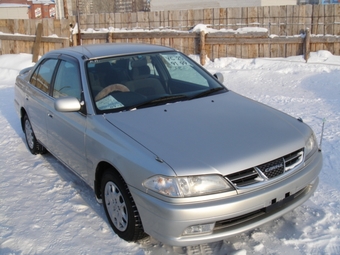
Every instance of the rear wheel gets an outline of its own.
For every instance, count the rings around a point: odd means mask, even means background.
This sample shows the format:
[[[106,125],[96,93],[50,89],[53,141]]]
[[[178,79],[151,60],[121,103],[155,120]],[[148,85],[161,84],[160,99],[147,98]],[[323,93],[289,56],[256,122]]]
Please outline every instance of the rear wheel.
[[[24,131],[27,145],[29,149],[32,154],[41,154],[46,153],[46,149],[38,142],[33,131],[30,121],[27,115],[25,115],[23,121]]]
[[[123,239],[127,241],[136,241],[141,239],[147,236],[144,232],[138,211],[132,197],[130,192],[125,182],[121,176],[113,170],[104,172],[101,184],[101,191],[105,212],[111,226],[117,235]]]

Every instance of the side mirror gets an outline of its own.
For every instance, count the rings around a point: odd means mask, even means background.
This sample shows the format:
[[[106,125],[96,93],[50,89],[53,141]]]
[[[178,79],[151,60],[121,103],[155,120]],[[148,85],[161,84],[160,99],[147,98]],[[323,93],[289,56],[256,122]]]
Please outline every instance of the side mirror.
[[[80,111],[81,107],[81,103],[79,102],[77,98],[73,97],[66,97],[62,98],[59,98],[55,100],[54,106],[55,110],[59,111],[60,112],[75,112]]]
[[[215,73],[214,76],[219,82],[223,84],[224,80],[223,74],[219,72],[217,73]]]

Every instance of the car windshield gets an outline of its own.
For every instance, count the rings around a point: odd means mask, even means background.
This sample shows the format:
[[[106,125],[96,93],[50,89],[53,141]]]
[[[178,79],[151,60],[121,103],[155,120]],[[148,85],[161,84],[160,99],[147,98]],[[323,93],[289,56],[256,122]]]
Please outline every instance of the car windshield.
[[[218,81],[192,60],[183,54],[175,51],[114,57],[95,60],[88,60],[87,65],[88,79],[94,102],[96,107],[97,113],[104,113],[133,110],[148,107],[180,101],[189,100],[207,96],[218,93],[222,93],[228,91]]]

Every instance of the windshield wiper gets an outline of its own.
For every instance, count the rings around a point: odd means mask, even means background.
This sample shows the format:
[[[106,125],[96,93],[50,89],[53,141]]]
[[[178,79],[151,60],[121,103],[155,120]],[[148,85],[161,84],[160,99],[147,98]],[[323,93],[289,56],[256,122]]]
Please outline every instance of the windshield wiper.
[[[191,99],[189,100],[199,98],[201,97],[204,97],[217,92],[220,91],[224,90],[227,91],[224,87],[215,87],[217,88],[212,88],[199,93],[189,98]]]
[[[127,110],[137,109],[140,108],[154,106],[163,104],[171,102],[175,102],[181,100],[181,102],[184,98],[186,100],[189,98],[185,95],[167,95],[169,96],[165,96],[147,101],[134,105],[127,107]]]

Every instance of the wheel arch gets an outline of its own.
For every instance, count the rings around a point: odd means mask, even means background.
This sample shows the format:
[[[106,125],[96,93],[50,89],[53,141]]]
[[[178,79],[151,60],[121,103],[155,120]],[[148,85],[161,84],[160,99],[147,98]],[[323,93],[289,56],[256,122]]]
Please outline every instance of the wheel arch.
[[[121,174],[119,172],[112,164],[105,161],[101,161],[103,162],[99,162],[97,166],[95,175],[94,186],[95,195],[97,199],[97,200],[101,202],[102,198],[101,191],[101,183],[102,177],[105,171],[109,169],[110,169],[115,172],[125,181]]]
[[[20,112],[20,121],[22,130],[24,131],[24,116],[28,114],[27,113],[25,109],[26,108],[21,107]]]

